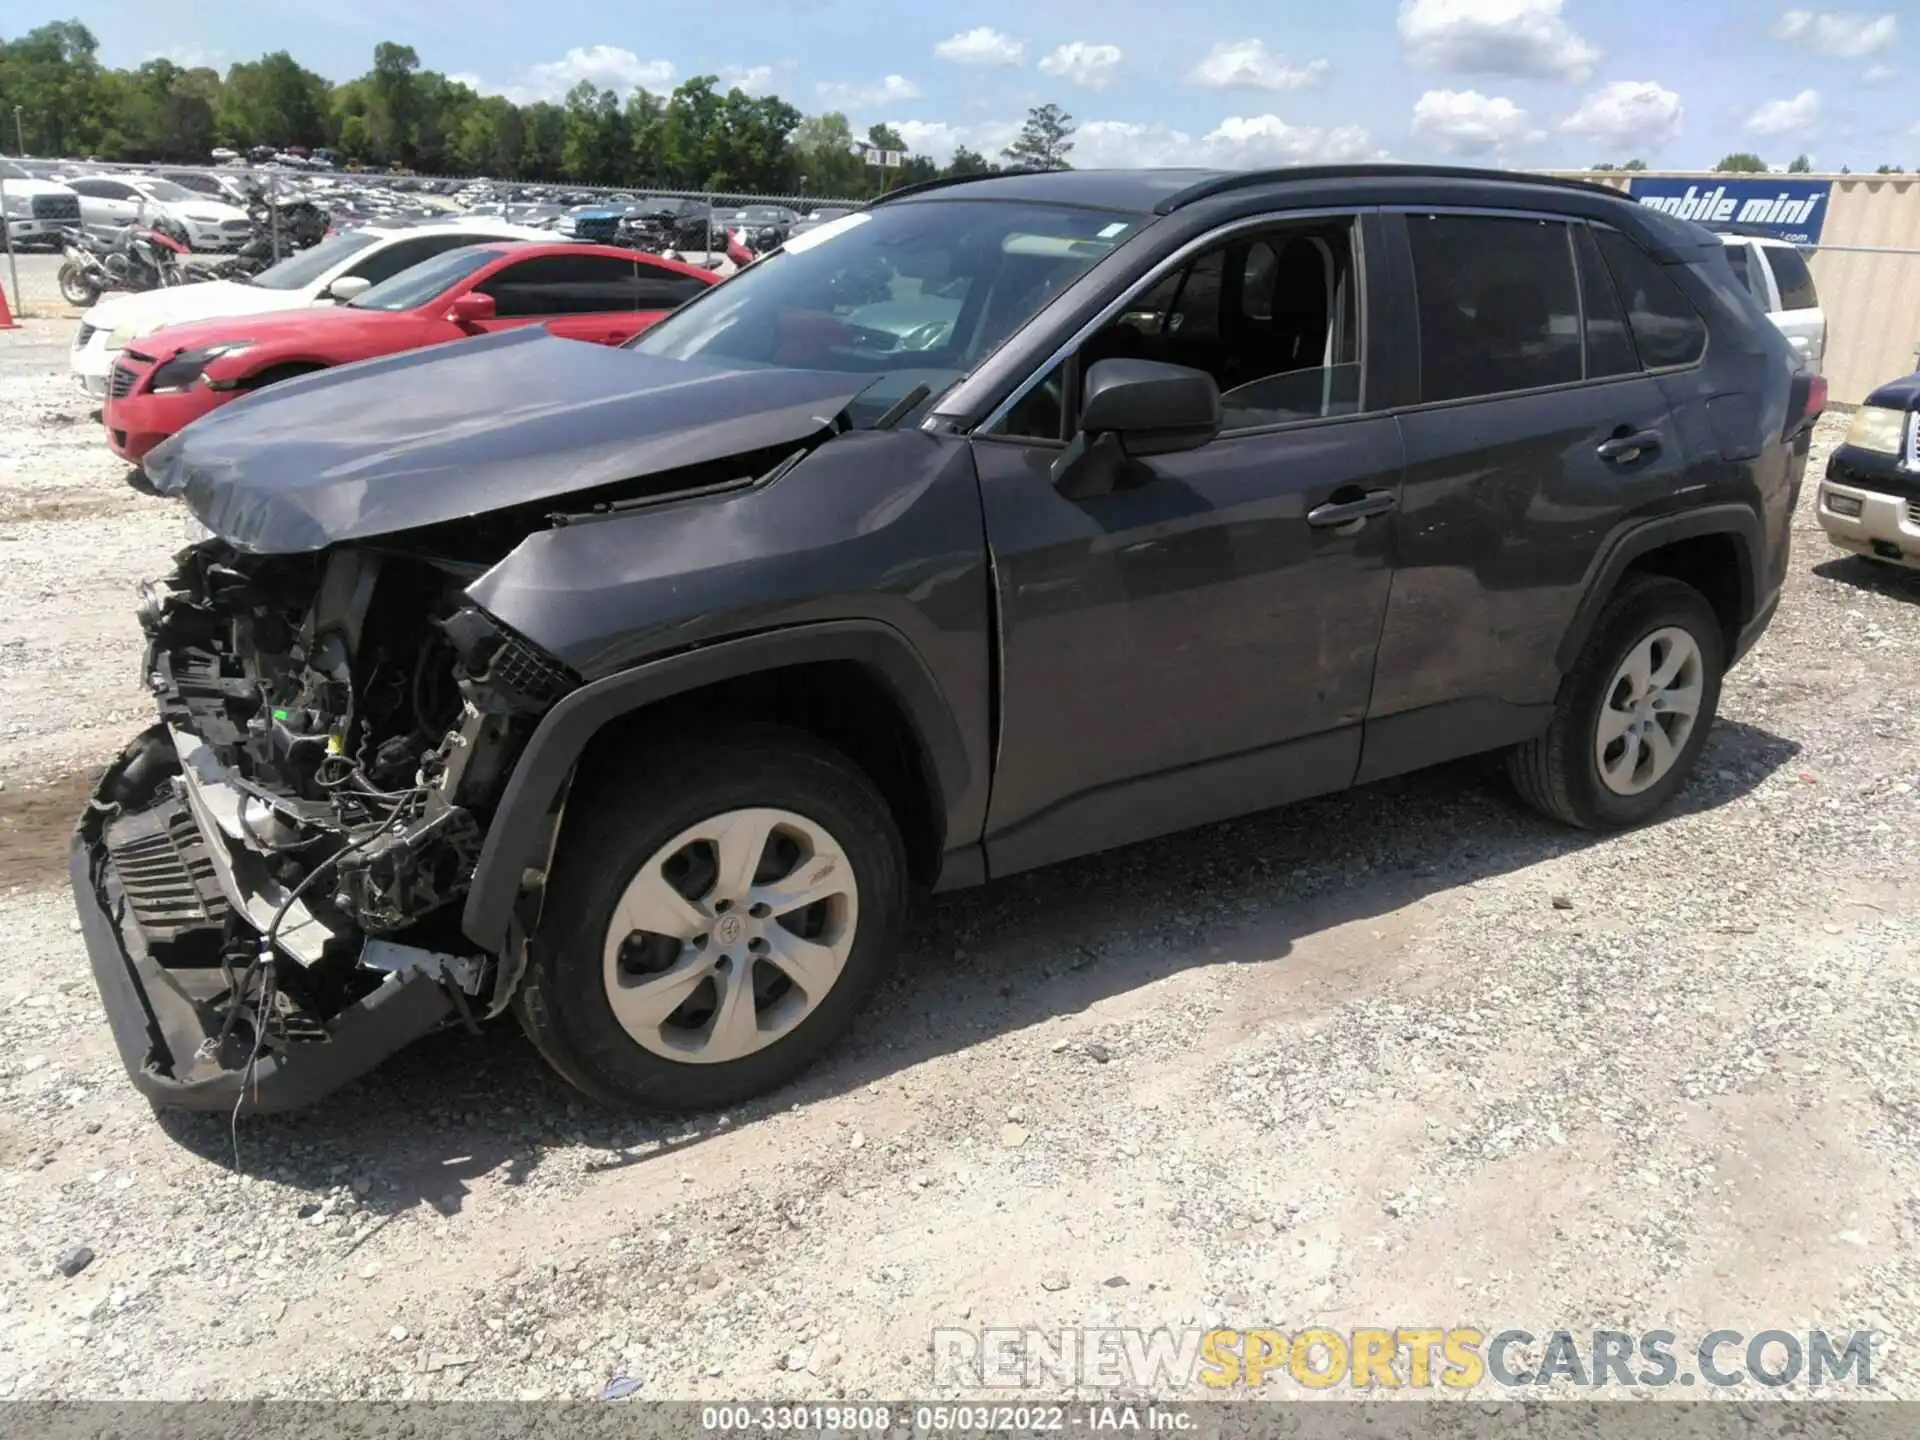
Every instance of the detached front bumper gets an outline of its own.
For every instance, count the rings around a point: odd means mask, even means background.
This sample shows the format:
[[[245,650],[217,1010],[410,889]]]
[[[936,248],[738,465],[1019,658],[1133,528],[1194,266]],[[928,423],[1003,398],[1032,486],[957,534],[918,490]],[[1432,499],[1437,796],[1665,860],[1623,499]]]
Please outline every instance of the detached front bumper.
[[[209,971],[170,970],[149,948],[126,883],[103,836],[118,807],[109,799],[132,764],[150,763],[154,744],[168,744],[165,726],[156,726],[133,743],[106,773],[76,831],[70,854],[70,879],[84,941],[117,1047],[133,1084],[155,1104],[186,1109],[266,1114],[308,1105],[368,1071],[412,1041],[440,1027],[454,1012],[453,1002],[439,981],[423,973],[392,977],[327,1022],[320,1036],[262,1045],[248,1073],[249,1043],[240,1046],[230,1034],[225,1053],[215,1053],[223,1022],[214,1005],[189,993],[195,978],[207,989]],[[156,868],[168,862],[149,848],[139,860],[140,884],[153,888]],[[241,907],[229,923],[252,928]],[[225,843],[201,827],[200,836],[209,846]]]

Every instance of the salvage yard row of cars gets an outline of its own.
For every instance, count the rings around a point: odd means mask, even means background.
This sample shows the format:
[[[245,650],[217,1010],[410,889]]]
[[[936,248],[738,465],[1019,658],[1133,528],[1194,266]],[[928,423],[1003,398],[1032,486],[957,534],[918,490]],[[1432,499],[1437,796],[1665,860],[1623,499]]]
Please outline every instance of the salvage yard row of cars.
[[[1560,822],[1604,831],[1655,820],[1687,781],[1712,725],[1723,677],[1767,628],[1789,567],[1789,529],[1826,388],[1736,270],[1720,237],[1596,186],[1502,172],[1369,166],[1251,173],[1160,171],[1003,175],[917,188],[808,229],[725,280],[639,254],[486,231],[343,233],[248,284],[107,300],[87,317],[73,354],[86,384],[104,375],[110,441],[205,531],[139,604],[156,717],[105,773],[74,837],[71,879],[97,983],[133,1083],[160,1105],[270,1111],[319,1101],[430,1030],[512,1013],[559,1074],[605,1104],[686,1111],[733,1104],[794,1077],[846,1031],[893,953],[910,899],[1481,751],[1504,751],[1519,797]],[[1914,470],[1910,398],[1898,426],[1860,421],[1835,467]]]

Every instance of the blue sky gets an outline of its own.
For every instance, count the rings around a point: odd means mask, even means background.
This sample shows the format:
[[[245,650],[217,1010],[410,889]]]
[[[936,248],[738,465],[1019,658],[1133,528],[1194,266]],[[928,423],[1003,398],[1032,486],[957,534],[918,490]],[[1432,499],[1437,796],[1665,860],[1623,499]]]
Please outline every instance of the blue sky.
[[[895,123],[914,147],[944,158],[956,142],[996,152],[1031,104],[1056,100],[1080,122],[1076,164],[1252,164],[1378,158],[1571,167],[1640,155],[1659,168],[1704,168],[1730,149],[1752,149],[1779,163],[1804,150],[1822,168],[1920,165],[1920,100],[1894,77],[1911,72],[1920,38],[1920,0],[1828,10],[1760,0],[1098,0],[953,5],[876,0],[699,0],[639,5],[598,0],[467,0],[454,6],[414,0],[220,0],[187,8],[121,0],[12,0],[9,33],[55,18],[79,17],[96,32],[108,63],[132,64],[154,54],[219,65],[281,47],[335,80],[363,72],[379,39],[414,44],[426,65],[520,100],[558,95],[583,76],[623,90],[714,71],[749,88],[773,89],[807,110],[842,109],[858,124]]]

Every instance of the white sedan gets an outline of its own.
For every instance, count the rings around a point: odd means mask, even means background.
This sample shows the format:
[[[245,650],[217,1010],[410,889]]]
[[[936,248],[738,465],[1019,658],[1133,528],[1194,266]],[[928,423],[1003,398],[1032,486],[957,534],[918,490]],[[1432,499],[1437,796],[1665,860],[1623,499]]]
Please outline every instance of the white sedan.
[[[512,239],[552,242],[552,233],[497,220],[478,218],[400,226],[365,226],[332,234],[310,249],[295,254],[247,280],[211,280],[136,293],[110,293],[83,314],[74,338],[69,365],[84,391],[95,398],[105,398],[115,361],[130,342],[168,326],[230,316],[282,311],[338,302],[444,251],[489,240]]]
[[[79,176],[67,183],[80,197],[82,219],[87,228],[105,237],[138,220],[164,215],[184,226],[194,251],[220,251],[237,249],[250,238],[252,227],[247,212],[238,206],[199,194],[169,180],[145,174]]]

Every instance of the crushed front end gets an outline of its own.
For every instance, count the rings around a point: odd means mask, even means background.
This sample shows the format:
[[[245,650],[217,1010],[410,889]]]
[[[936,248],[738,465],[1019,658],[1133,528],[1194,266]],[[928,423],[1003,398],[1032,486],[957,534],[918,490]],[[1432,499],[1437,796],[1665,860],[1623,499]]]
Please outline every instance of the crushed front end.
[[[351,546],[294,555],[249,555],[213,539],[183,550],[170,577],[144,589],[139,617],[147,638],[146,679],[160,714],[105,773],[75,836],[70,871],[87,947],[122,1057],[136,1085],[159,1104],[263,1112],[306,1104],[359,1075],[414,1039],[446,1024],[472,1023],[504,1006],[514,977],[460,934],[459,913],[499,788],[540,715],[578,683],[562,666],[467,603],[463,591],[483,568],[450,559]]]

